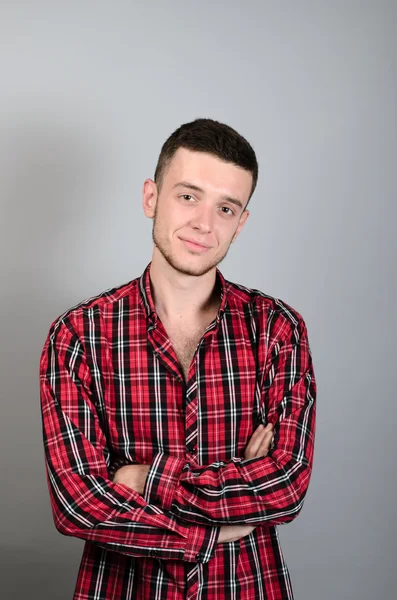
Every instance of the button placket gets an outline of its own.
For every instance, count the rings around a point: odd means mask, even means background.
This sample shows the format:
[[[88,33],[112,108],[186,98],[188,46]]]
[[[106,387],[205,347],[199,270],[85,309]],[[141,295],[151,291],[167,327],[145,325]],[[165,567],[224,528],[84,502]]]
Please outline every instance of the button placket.
[[[186,414],[185,412],[186,423],[185,427],[186,433],[186,451],[189,456],[196,457],[197,453],[197,384],[194,383],[193,377],[192,376],[189,382],[190,384],[186,391]],[[197,370],[193,376],[197,378]]]
[[[186,451],[191,458],[191,460],[196,460],[198,452],[197,437],[197,427],[198,397],[197,393],[198,383],[198,377],[200,354],[204,340],[203,336],[197,346],[189,374],[190,376],[185,387],[185,411]]]

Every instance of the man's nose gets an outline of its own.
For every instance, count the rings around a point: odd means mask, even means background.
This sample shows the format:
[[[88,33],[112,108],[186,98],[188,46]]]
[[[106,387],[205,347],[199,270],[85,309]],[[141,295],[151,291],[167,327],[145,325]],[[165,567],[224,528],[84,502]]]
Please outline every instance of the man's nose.
[[[194,228],[204,232],[208,232],[212,231],[214,218],[213,208],[209,205],[203,203],[198,206],[192,219],[191,223]]]

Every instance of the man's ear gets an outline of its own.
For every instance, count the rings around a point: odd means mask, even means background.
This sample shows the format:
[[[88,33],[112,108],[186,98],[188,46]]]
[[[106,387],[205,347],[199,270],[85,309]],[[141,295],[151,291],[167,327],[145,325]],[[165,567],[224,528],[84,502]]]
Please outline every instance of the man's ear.
[[[239,224],[235,232],[231,241],[232,244],[235,241],[244,225],[250,213],[249,210],[244,210],[240,218]]]
[[[152,179],[149,178],[144,181],[142,195],[142,204],[145,215],[149,218],[153,218],[155,214],[155,210],[158,196],[157,185]]]

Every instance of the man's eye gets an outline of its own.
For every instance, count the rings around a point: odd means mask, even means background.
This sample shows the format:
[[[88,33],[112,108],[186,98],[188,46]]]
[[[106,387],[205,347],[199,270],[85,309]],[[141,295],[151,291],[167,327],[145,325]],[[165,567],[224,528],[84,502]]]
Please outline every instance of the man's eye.
[[[192,199],[193,197],[191,195],[185,194],[181,196],[185,199],[188,198]]]
[[[229,211],[229,212],[225,214],[230,214],[230,215],[234,214],[232,210],[233,209],[228,208],[230,207],[223,206],[222,209],[223,210]]]

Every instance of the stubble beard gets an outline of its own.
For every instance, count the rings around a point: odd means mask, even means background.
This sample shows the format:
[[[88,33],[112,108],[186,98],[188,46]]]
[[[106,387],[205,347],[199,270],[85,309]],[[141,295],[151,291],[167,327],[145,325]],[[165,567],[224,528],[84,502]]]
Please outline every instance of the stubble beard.
[[[223,254],[211,261],[195,268],[184,265],[173,256],[172,253],[162,239],[160,227],[156,218],[157,216],[157,207],[156,207],[153,219],[152,236],[153,242],[156,247],[168,264],[179,273],[191,276],[203,276],[221,263],[226,256],[230,247],[230,243]]]

